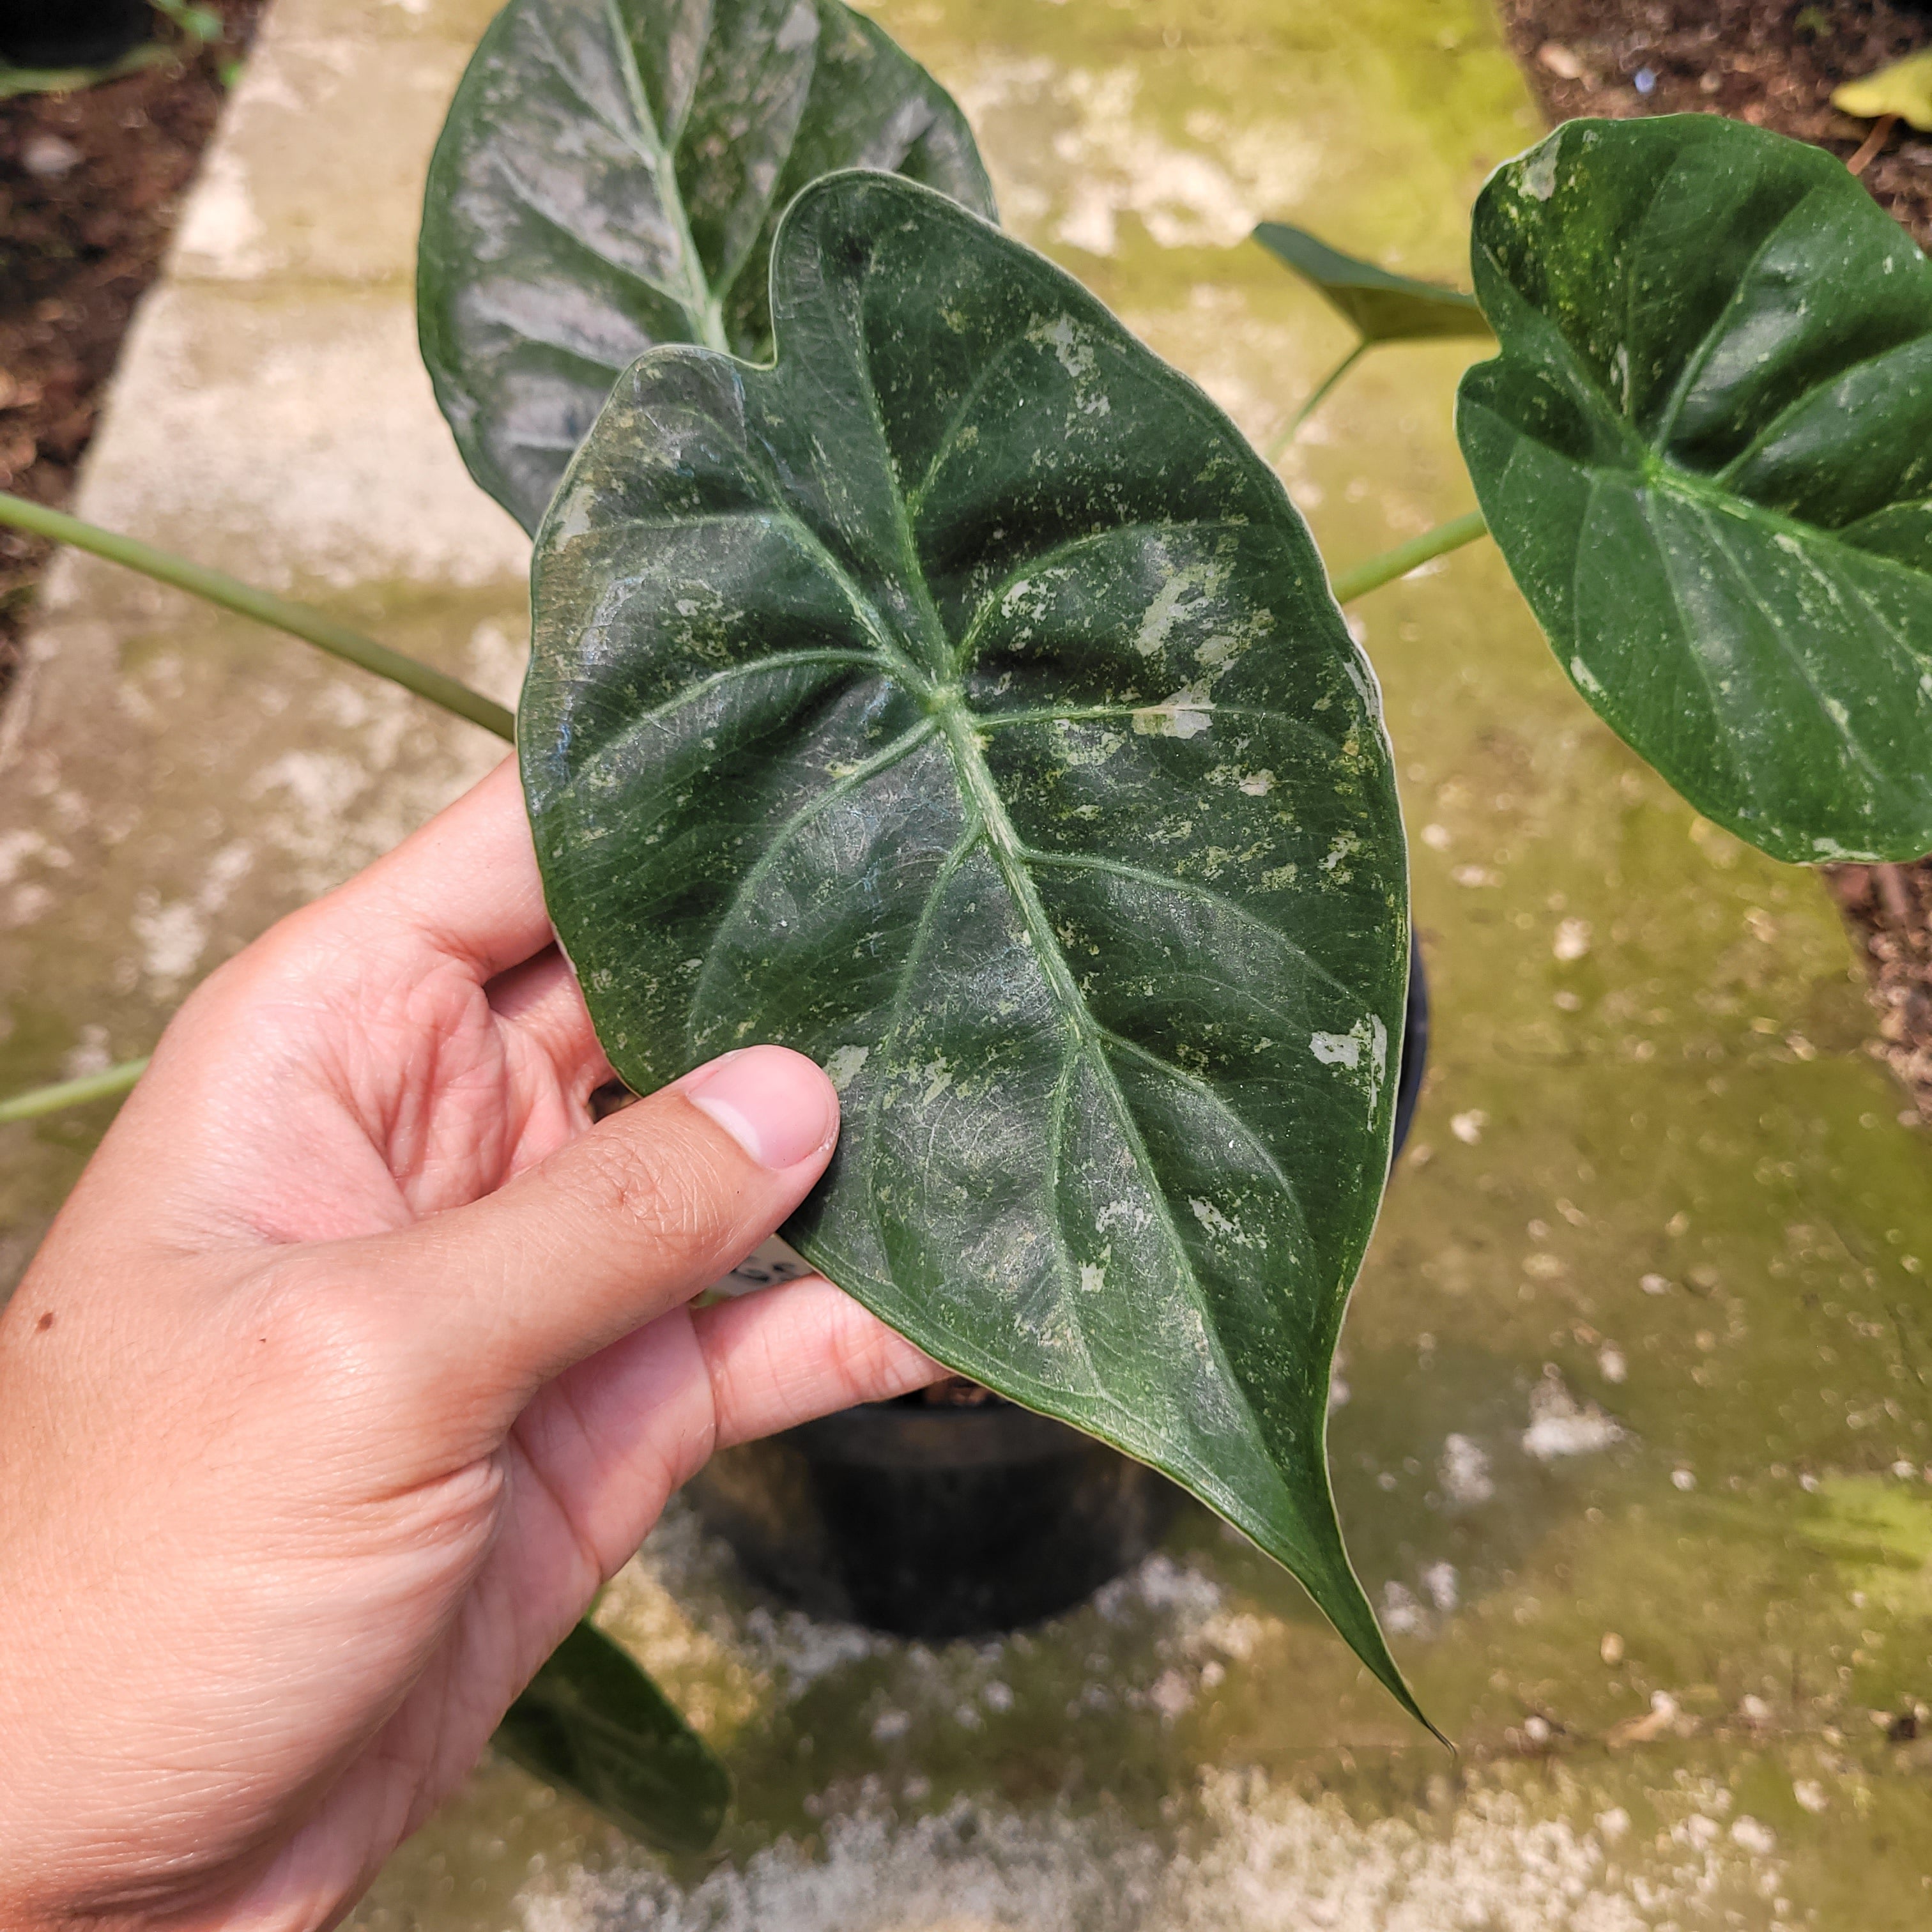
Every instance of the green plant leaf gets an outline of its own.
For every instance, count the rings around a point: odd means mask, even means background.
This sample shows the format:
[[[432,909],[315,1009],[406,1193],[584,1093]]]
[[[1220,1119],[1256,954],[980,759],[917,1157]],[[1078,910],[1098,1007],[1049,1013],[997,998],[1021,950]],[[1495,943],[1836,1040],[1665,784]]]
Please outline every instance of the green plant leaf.
[[[949,95],[878,27],[832,0],[512,0],[485,34],[458,90],[430,169],[418,260],[418,316],[423,356],[464,458],[479,484],[533,530],[568,461],[622,369],[653,344],[692,341],[760,360],[770,350],[767,260],[778,215],[807,182],[848,166],[898,170],[990,215],[992,194],[965,120]]]
[[[773,262],[776,366],[758,370],[695,348],[654,351],[620,382],[545,519],[532,579],[536,634],[518,728],[526,788],[552,913],[615,1066],[644,1090],[730,1047],[777,1040],[817,1058],[842,1088],[845,1124],[832,1170],[787,1232],[817,1266],[944,1364],[1167,1472],[1289,1566],[1382,1681],[1409,1702],[1341,1546],[1324,1460],[1329,1362],[1386,1177],[1408,958],[1406,852],[1377,694],[1284,488],[1217,409],[1054,266],[937,194],[884,176],[843,174],[808,188],[781,226]]]
[[[569,1787],[626,1832],[668,1851],[700,1852],[714,1841],[731,1799],[728,1773],[660,1690],[626,1652],[588,1622],[576,1626],[508,1712],[493,1741],[498,1750],[544,1780]]]
[[[1477,204],[1472,244],[1478,289],[1502,352],[1464,376],[1457,429],[1484,517],[1555,651],[1584,696],[1619,734],[1704,814],[1778,859],[1910,858],[1932,847],[1932,266],[1834,158],[1810,146],[1712,116],[1569,124],[1492,176]]]
[[[1489,335],[1490,328],[1474,296],[1445,286],[1396,274],[1336,250],[1304,230],[1282,223],[1265,222],[1256,227],[1252,238],[1318,291],[1370,343]]]
[[[150,4],[189,38],[200,45],[208,45],[225,38],[225,25],[220,15],[207,6],[190,4],[189,0],[150,0]]]
[[[175,58],[174,50],[158,43],[147,43],[136,47],[110,63],[91,67],[52,69],[16,67],[0,59],[0,100],[38,94],[67,94],[88,90],[168,62]]]

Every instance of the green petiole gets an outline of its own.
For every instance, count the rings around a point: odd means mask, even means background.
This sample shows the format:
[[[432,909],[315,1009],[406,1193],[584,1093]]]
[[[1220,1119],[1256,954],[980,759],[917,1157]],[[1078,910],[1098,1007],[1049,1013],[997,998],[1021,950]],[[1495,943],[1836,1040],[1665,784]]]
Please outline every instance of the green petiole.
[[[511,714],[456,681],[334,623],[322,614],[271,596],[76,520],[0,493],[0,520],[74,544],[316,643],[510,739],[514,726]],[[1472,511],[1335,576],[1332,584],[1337,602],[1346,604],[1487,532],[1480,513]],[[123,1064],[95,1076],[31,1090],[0,1102],[0,1123],[22,1120],[130,1090],[148,1063],[144,1059]]]
[[[1331,586],[1337,602],[1344,604],[1405,575],[1436,557],[1486,534],[1486,525],[1480,512],[1472,512],[1443,524],[1403,544],[1372,556],[1332,578]]]
[[[1265,453],[1270,464],[1277,464],[1294,442],[1304,423],[1373,344],[1365,337],[1324,376],[1306,398],[1287,428],[1274,440]]]
[[[150,1063],[145,1057],[108,1068],[98,1073],[30,1090],[0,1101],[0,1124],[22,1121],[100,1099],[123,1095],[132,1088]]]
[[[508,741],[514,741],[515,719],[509,710],[447,674],[382,644],[313,608],[274,596],[134,539],[94,526],[62,512],[7,493],[0,493],[0,523],[65,543],[309,642],[339,658],[389,680]]]
[[[507,740],[514,741],[514,720],[512,712],[448,675],[406,656],[339,622],[319,610],[274,596],[146,544],[16,496],[0,492],[0,523],[68,544],[306,640],[352,664],[373,672]],[[149,1064],[145,1057],[81,1078],[42,1086],[0,1101],[0,1124],[28,1120],[68,1107],[126,1094]]]

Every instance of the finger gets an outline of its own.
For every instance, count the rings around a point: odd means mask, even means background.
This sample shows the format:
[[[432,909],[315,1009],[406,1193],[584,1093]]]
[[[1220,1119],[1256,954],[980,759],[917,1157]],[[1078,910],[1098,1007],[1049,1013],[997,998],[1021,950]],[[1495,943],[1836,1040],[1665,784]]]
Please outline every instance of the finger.
[[[317,920],[345,922],[364,944],[369,932],[388,925],[439,954],[463,961],[482,980],[490,979],[541,952],[554,940],[514,756],[388,854],[316,904],[312,912]]]
[[[823,1277],[813,1276],[698,1310],[676,1312],[581,1363],[540,1393],[518,1423],[515,1440],[537,1480],[531,1496],[518,1503],[516,1531],[545,1572],[588,1591],[626,1562],[656,1520],[669,1496],[700,1467],[714,1449],[776,1432],[856,1403],[886,1400],[928,1384],[944,1371]],[[567,1558],[572,1551],[589,1551],[598,1574],[573,1575]]]
[[[536,1386],[715,1282],[792,1212],[824,1169],[836,1134],[838,1097],[828,1078],[806,1058],[766,1045],[729,1054],[596,1126],[485,1198],[332,1258],[404,1324],[397,1369],[438,1379],[453,1377],[468,1392],[508,1400],[513,1415]]]
[[[691,1318],[706,1367],[715,1406],[714,1448],[762,1437],[855,1403],[885,1400],[928,1384],[946,1372],[940,1365],[824,1277],[810,1276],[693,1310]]]

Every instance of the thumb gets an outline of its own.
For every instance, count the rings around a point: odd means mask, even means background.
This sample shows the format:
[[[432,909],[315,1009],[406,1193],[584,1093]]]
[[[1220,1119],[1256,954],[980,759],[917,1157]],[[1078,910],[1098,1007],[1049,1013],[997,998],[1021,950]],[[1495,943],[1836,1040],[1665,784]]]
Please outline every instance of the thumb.
[[[490,1196],[373,1242],[366,1274],[377,1293],[406,1299],[412,1368],[432,1379],[454,1375],[472,1394],[501,1391],[514,1412],[536,1387],[716,1282],[793,1212],[824,1169],[838,1134],[838,1098],[830,1080],[808,1058],[783,1047],[760,1045],[727,1054],[604,1121]]]

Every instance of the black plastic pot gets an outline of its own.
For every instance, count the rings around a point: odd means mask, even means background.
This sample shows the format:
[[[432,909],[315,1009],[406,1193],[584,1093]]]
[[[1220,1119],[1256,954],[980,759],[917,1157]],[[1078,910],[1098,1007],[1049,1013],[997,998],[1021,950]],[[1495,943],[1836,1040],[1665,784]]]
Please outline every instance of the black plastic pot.
[[[752,1579],[808,1612],[934,1641],[1019,1627],[1067,1609],[1155,1548],[1171,1522],[1180,1494],[1164,1478],[1067,1426],[1003,1401],[951,1408],[913,1398],[856,1408],[718,1454],[686,1490],[705,1522],[724,1537]],[[1420,952],[1414,952],[1396,1109],[1395,1144],[1399,1150],[1410,1127],[1424,1071],[1430,1015]]]
[[[705,1522],[724,1536],[752,1578],[810,1613],[915,1637],[941,1640],[1030,1624],[1077,1602],[1157,1545],[1175,1509],[1178,1493],[1161,1477],[1062,1424],[1005,1402],[950,1408],[911,1400],[860,1406],[716,1456],[688,1490]]]
[[[149,0],[0,0],[0,58],[26,68],[58,68],[104,64],[119,58],[152,34],[155,19]]]

